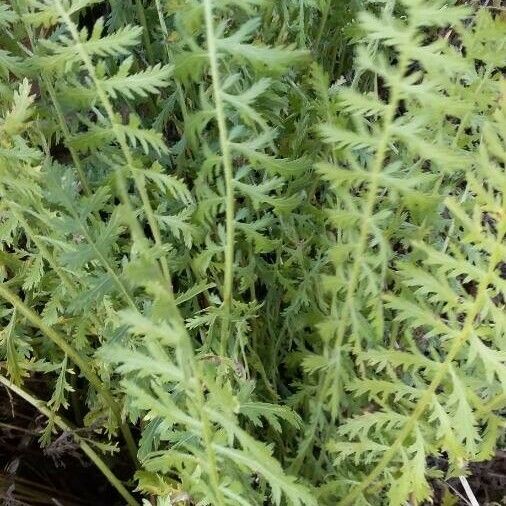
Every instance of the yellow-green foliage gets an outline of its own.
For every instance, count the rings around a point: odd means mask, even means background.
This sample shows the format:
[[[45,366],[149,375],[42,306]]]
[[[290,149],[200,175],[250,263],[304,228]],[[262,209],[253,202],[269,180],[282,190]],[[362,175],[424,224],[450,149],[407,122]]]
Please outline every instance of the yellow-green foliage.
[[[506,82],[506,26],[501,11],[442,0],[398,0],[340,2],[332,0],[14,0],[0,5],[0,297],[2,382],[30,400],[29,377],[43,372],[50,387],[42,412],[50,417],[40,443],[46,446],[68,422],[98,429],[89,444],[99,452],[128,446],[139,492],[163,505],[186,503],[216,505],[416,505],[432,497],[434,481],[467,474],[467,464],[492,458],[503,431],[506,402],[506,207]],[[131,505],[137,500],[105,473]]]

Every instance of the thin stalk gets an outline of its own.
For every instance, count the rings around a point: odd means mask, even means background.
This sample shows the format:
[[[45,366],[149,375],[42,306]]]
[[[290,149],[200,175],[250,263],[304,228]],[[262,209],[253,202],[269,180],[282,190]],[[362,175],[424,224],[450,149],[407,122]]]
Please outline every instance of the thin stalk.
[[[73,282],[61,267],[55,260],[53,256],[46,247],[39,239],[31,227],[23,216],[12,204],[8,204],[9,206],[20,222],[30,238],[41,252],[43,256],[60,278],[69,291],[74,296],[78,294],[78,290]],[[127,304],[131,307],[135,309],[136,307],[134,302],[127,290],[124,284],[118,276],[114,269],[100,251],[93,240],[84,224],[82,224],[77,215],[73,214],[74,219],[79,221],[80,228],[85,238],[103,264],[107,271],[111,276],[122,294]],[[92,315],[95,324],[98,325],[98,320]]]
[[[23,227],[25,233],[36,246],[41,253],[43,257],[49,264],[73,297],[78,294],[78,289],[76,285],[70,277],[65,272],[56,261],[45,245],[43,243],[37,236],[24,217],[21,211],[20,212],[12,205],[8,203],[9,207],[16,216]],[[73,408],[77,420],[82,420],[81,410],[80,409],[75,390],[71,394]],[[95,314],[91,314],[90,318],[98,330],[101,325]],[[72,379],[75,384],[76,376],[72,374]]]
[[[51,412],[44,402],[36,398],[29,392],[13,384],[6,378],[0,374],[0,383],[22,398],[37,409],[45,416],[53,421],[61,430],[72,434],[76,442],[80,447],[82,451],[86,454],[107,479],[110,483],[126,501],[129,506],[140,506],[137,501],[124,486],[121,481],[117,478],[107,465],[85,440],[80,437],[67,421],[58,415]]]
[[[50,80],[42,73],[42,81],[49,94],[57,115],[62,132],[84,190],[87,195],[91,195],[91,191],[83,168],[79,157],[72,145],[70,141],[71,135],[67,125],[53,86]],[[35,236],[22,216],[17,216],[23,226],[29,233],[32,239],[51,266],[59,276],[72,294],[77,294],[77,289],[72,284],[68,277],[61,268],[54,260],[45,246]],[[123,295],[126,301],[131,307],[135,308],[135,305],[130,295],[114,270],[103,256],[80,220],[75,214],[74,217],[79,223],[81,230],[97,255],[102,262]],[[23,23],[33,50],[34,44],[33,37],[33,33],[29,25]],[[18,14],[22,17],[19,11]]]
[[[483,308],[486,297],[486,293],[496,265],[500,258],[499,246],[491,256],[487,273],[480,282],[474,303],[467,315],[461,331],[455,338],[449,351],[444,361],[438,369],[429,386],[417,403],[411,415],[401,430],[393,443],[383,455],[372,471],[338,503],[338,506],[347,506],[355,503],[359,495],[369,487],[381,474],[400,449],[405,440],[412,432],[419,419],[431,403],[438,388],[448,373],[452,362],[466,343],[473,331],[475,320]]]
[[[316,39],[314,45],[314,51],[318,51],[327,21],[330,11],[330,6],[331,0],[327,0],[327,1],[321,16],[320,23]]]
[[[68,148],[75,166],[85,194],[92,195],[80,158],[70,142],[71,136],[53,86],[50,80],[42,73],[42,81],[49,94],[57,115],[58,121]],[[74,218],[78,220],[81,230],[97,255],[100,259],[123,295],[128,305],[135,308],[135,305],[130,295],[114,270],[103,256],[97,247],[82,223],[75,214]],[[47,261],[74,295],[78,291],[74,288],[70,288],[70,283],[67,276],[52,258],[46,247],[31,234],[35,244],[46,256]],[[33,35],[31,28],[24,22],[25,29],[28,35],[33,50],[34,46]],[[22,224],[26,230],[30,230],[26,221],[24,218]]]
[[[400,99],[400,89],[393,85],[391,99],[383,121],[383,131],[379,142],[371,172],[371,183],[369,187],[363,212],[362,226],[360,236],[354,253],[354,257],[343,306],[339,314],[339,321],[336,333],[336,338],[331,352],[333,356],[339,353],[348,327],[354,296],[359,280],[361,269],[361,263],[368,241],[370,226],[370,219],[373,213],[378,195],[379,183],[379,177],[388,152],[388,147],[391,137],[391,127]],[[326,373],[319,383],[316,405],[311,424],[308,429],[307,434],[299,450],[297,457],[293,462],[290,469],[293,474],[298,472],[306,455],[311,449],[325,401],[325,394],[331,386],[332,378],[330,374]],[[407,55],[403,53],[400,58],[399,67],[399,75],[404,75],[408,62]]]
[[[234,210],[235,206],[234,195],[234,184],[232,158],[228,136],[228,132],[220,83],[220,77],[218,55],[215,41],[212,0],[204,0],[204,7],[208,53],[210,64],[214,102],[219,133],[220,147],[224,172],[226,195],[226,234],[224,280],[223,285],[223,304],[224,316],[222,321],[220,350],[222,355],[226,355],[228,344],[233,291],[233,278],[235,227]]]
[[[453,148],[457,148],[461,137],[467,127],[472,111],[473,110],[467,112],[461,121],[454,138],[452,145]],[[473,100],[478,96],[486,82],[489,80],[494,68],[492,65],[488,65],[478,86],[473,94]],[[455,217],[452,217],[441,252],[445,253],[448,247],[451,236],[452,237],[455,227]],[[468,196],[469,190],[469,183],[467,182],[463,193],[460,199],[460,203],[464,203]],[[438,182],[438,188],[442,181],[441,177]],[[502,43],[501,48],[505,45]]]
[[[10,202],[6,202],[8,207],[22,226],[26,234],[42,254],[42,257],[46,260],[65,286],[69,291],[71,295],[75,296],[78,292],[73,282],[57,262],[44,244],[37,236],[23,215],[21,211],[18,210],[16,205],[12,205]],[[0,186],[3,195],[5,195],[5,191],[1,185]]]
[[[70,141],[71,135],[65,120],[63,112],[57,98],[55,90],[49,78],[42,72],[40,80],[43,82],[45,88],[48,92],[56,112],[57,118],[65,140],[66,146],[70,153],[75,166],[76,170],[84,191],[86,195],[91,195],[91,190],[86,175],[79,158],[75,150],[72,146]],[[29,24],[25,20],[16,2],[15,9],[22,22],[29,39],[32,51],[30,51],[23,46],[23,49],[31,56],[33,56],[33,50],[35,45],[33,32]]]
[[[143,4],[141,0],[135,0],[136,8],[138,17],[140,22],[143,29],[143,35],[144,43],[148,59],[148,64],[153,65],[155,61],[154,54],[150,38],[150,32],[147,23]]]
[[[202,427],[203,437],[211,485],[216,499],[216,506],[223,506],[226,504],[222,493],[219,486],[219,478],[215,451],[212,444],[212,427],[205,408],[205,402],[203,392],[203,387],[200,381],[196,390],[196,395],[199,406],[200,417],[202,422]]]
[[[95,253],[111,277],[123,296],[125,301],[131,308],[136,309],[136,306],[132,298],[124,284],[109,261],[102,253],[91,236],[87,227],[82,222],[77,214],[72,213],[75,220],[79,222],[79,227],[84,237]]]
[[[33,325],[39,329],[78,366],[81,372],[89,382],[104,399],[112,411],[123,434],[126,443],[133,460],[137,463],[137,449],[133,437],[127,424],[122,422],[121,415],[121,410],[111,393],[96,374],[92,370],[87,360],[82,357],[67,341],[58,331],[48,325],[14,293],[3,283],[0,283],[0,296],[6,300]]]
[[[117,119],[111,102],[100,80],[97,76],[93,62],[80,41],[78,30],[60,0],[55,0],[55,5],[74,42],[77,51],[88,73],[94,84],[98,97],[104,108],[114,134],[127,165],[132,175],[137,189],[140,195],[143,206],[155,243],[159,248],[163,248],[160,231],[145,186],[145,179],[136,169],[131,151],[124,137],[119,129],[121,125]],[[145,241],[145,235],[132,207],[128,196],[127,185],[121,169],[116,169],[116,177],[121,200],[127,211],[129,218],[129,223],[134,239],[141,243]],[[172,283],[167,260],[164,255],[160,262],[165,281],[173,299],[172,290]]]
[[[354,253],[354,259],[350,278],[346,294],[345,303],[341,312],[333,351],[337,351],[340,347],[344,338],[344,334],[347,327],[352,303],[361,268],[361,261],[368,242],[368,236],[370,228],[370,219],[373,213],[378,195],[379,183],[379,177],[388,151],[388,147],[391,137],[390,127],[393,121],[400,99],[400,91],[396,85],[392,90],[392,97],[385,116],[384,121],[383,133],[381,137],[373,166],[371,170],[371,184],[368,193],[366,203],[363,214],[362,227],[357,247]],[[407,59],[404,54],[400,66],[400,75],[404,74],[407,63]]]
[[[85,172],[82,166],[81,161],[76,151],[73,147],[70,141],[71,135],[67,125],[53,86],[49,79],[42,73],[42,78],[44,85],[48,92],[56,112],[59,124],[62,131],[66,146],[69,151],[85,194],[89,196],[92,194]]]
[[[163,11],[160,0],[155,0],[155,4],[159,20],[160,25],[164,39],[164,46],[166,50],[168,61],[170,61],[172,55],[171,55],[168,44],[169,35],[167,27],[165,21]],[[175,80],[175,82],[178,100],[182,115],[184,124],[187,122],[188,112],[183,91],[181,84],[179,80]]]

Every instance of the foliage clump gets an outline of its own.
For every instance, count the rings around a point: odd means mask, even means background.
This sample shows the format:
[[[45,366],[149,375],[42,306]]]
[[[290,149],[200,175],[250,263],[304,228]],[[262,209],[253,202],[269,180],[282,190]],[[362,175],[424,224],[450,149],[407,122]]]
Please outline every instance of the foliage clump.
[[[491,459],[503,436],[506,401],[506,272],[506,83],[506,25],[500,8],[440,0],[400,0],[337,2],[330,0],[127,0],[13,0],[0,6],[0,255],[1,383],[37,406],[48,419],[39,441],[46,446],[62,432],[70,433],[130,505],[138,501],[104,463],[103,453],[130,452],[137,493],[157,504],[415,505],[432,498],[437,482],[466,474],[469,463]],[[43,373],[50,391],[39,401],[30,392],[30,377]]]

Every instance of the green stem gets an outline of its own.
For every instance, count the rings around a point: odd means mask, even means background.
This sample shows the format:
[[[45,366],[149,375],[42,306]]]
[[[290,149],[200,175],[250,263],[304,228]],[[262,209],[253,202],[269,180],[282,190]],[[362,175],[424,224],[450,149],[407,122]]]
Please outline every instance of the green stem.
[[[50,81],[46,76],[42,75],[42,79],[47,90],[54,105],[62,132],[84,190],[87,195],[91,195],[91,191],[79,157],[77,154],[70,141],[71,135],[66,123],[53,86]],[[87,231],[77,215],[73,216],[79,223],[81,229],[87,240],[97,255],[104,264],[105,267],[124,296],[126,301],[131,307],[135,307],[133,301],[125,287],[109,264],[98,249]],[[73,294],[77,293],[76,289],[71,287],[67,276],[52,258],[47,249],[31,234],[34,241],[37,246],[46,256],[47,260]],[[32,33],[28,26],[25,25],[28,34],[33,48]],[[24,219],[22,223],[25,229],[30,232],[28,225]]]
[[[145,210],[149,225],[155,240],[155,244],[161,248],[163,247],[163,242],[160,230],[157,223],[156,218],[149,200],[149,197],[146,189],[145,178],[138,173],[134,175],[135,183],[141,197],[142,202],[145,203]],[[173,303],[174,303],[172,280],[167,259],[165,255],[162,255],[160,262],[162,273],[165,279],[168,291],[169,292]]]
[[[215,496],[216,506],[224,506],[225,504],[224,498],[219,486],[219,478],[215,451],[213,447],[212,436],[212,427],[205,408],[205,401],[203,393],[203,385],[199,383],[196,389],[196,396],[199,407],[200,418],[202,423],[203,440],[207,459],[207,463],[209,470],[210,482]]]
[[[315,51],[318,51],[327,21],[330,11],[330,6],[331,0],[327,0],[327,1],[322,14],[319,27],[317,36],[315,41],[314,46]]]
[[[77,290],[74,284],[69,277],[56,261],[45,245],[43,243],[37,236],[23,215],[21,210],[17,209],[17,205],[7,201],[7,205],[16,218],[22,226],[26,234],[42,254],[42,257],[46,260],[65,286],[73,296],[77,295]],[[6,195],[5,189],[0,185],[3,195]]]
[[[383,121],[383,129],[376,153],[370,176],[371,181],[362,215],[361,232],[354,253],[354,258],[348,283],[344,303],[340,312],[339,322],[336,332],[336,337],[331,353],[333,357],[339,353],[349,324],[354,297],[361,271],[361,264],[368,241],[371,219],[378,195],[379,183],[379,177],[385,161],[391,136],[391,127],[400,99],[400,90],[398,86],[392,86],[391,99]],[[324,377],[320,379],[316,403],[312,421],[305,439],[302,444],[299,452],[290,469],[294,473],[298,472],[306,455],[311,449],[322,410],[324,406],[326,393],[331,387],[332,379],[331,374],[327,372]],[[403,53],[400,57],[399,68],[399,75],[403,75],[408,64],[407,55]]]
[[[155,0],[155,4],[159,20],[160,25],[164,39],[164,46],[166,50],[168,61],[170,62],[172,56],[170,52],[168,43],[169,35],[166,23],[165,22],[163,11],[160,0]],[[188,117],[188,112],[183,91],[181,84],[179,80],[175,80],[175,84],[177,93],[178,100],[182,115],[183,121],[185,125]]]
[[[49,79],[42,74],[42,79],[53,103],[63,135],[75,166],[84,191],[87,195],[91,195],[91,191],[79,157],[77,154],[70,141],[71,135],[66,123],[53,86]],[[43,254],[48,262],[62,280],[72,294],[75,295],[77,291],[63,271],[54,260],[45,247],[36,237],[31,230],[24,218],[17,216],[25,229],[30,234],[32,239],[39,249]],[[98,249],[84,226],[79,219],[77,215],[73,217],[78,220],[82,231],[88,241],[100,259],[118,287],[124,296],[126,301],[131,307],[135,307],[133,301],[125,287],[109,264]],[[28,34],[32,46],[33,48],[33,35],[30,28],[25,23],[25,28]]]
[[[3,283],[0,283],[0,296],[6,300],[33,325],[38,328],[78,366],[81,372],[89,382],[104,399],[113,413],[122,432],[132,458],[137,464],[137,449],[133,437],[127,424],[122,422],[120,408],[114,399],[112,394],[90,367],[89,363],[76,351],[58,331],[48,325],[14,293]]]
[[[75,220],[79,222],[79,227],[89,245],[91,246],[97,257],[102,263],[105,268],[122,294],[126,302],[132,309],[136,309],[136,306],[133,300],[124,284],[109,261],[102,253],[91,236],[87,227],[80,219],[77,213],[72,213]]]
[[[428,407],[441,383],[447,375],[452,362],[458,354],[472,333],[475,320],[483,308],[487,290],[496,265],[500,258],[498,247],[491,257],[487,273],[480,282],[474,304],[467,315],[462,329],[459,335],[455,337],[451,347],[444,361],[438,369],[429,386],[417,403],[411,415],[401,430],[393,443],[383,455],[372,471],[354,488],[339,502],[338,506],[347,506],[355,503],[358,496],[370,486],[381,474],[400,449],[406,439],[412,432],[418,420]]]
[[[224,172],[226,195],[226,230],[225,261],[223,289],[223,306],[224,314],[221,332],[221,354],[226,355],[228,346],[233,290],[234,249],[235,231],[234,206],[235,208],[234,191],[233,166],[223,101],[220,83],[218,56],[215,40],[212,4],[212,0],[204,0],[204,6],[208,54],[210,65],[214,101],[219,134],[219,139]]]
[[[44,402],[35,398],[31,393],[13,384],[6,378],[0,374],[0,383],[22,398],[37,409],[45,416],[52,419],[61,430],[72,434],[76,442],[80,446],[82,450],[103,474],[112,485],[126,501],[129,506],[138,506],[139,504],[136,500],[124,486],[121,481],[117,478],[107,465],[85,440],[82,439],[70,425],[70,424],[58,415],[53,413],[46,406]]]
[[[58,264],[55,260],[53,256],[46,247],[40,240],[24,217],[21,211],[16,209],[16,205],[8,202],[9,207],[23,227],[25,233],[36,246],[41,253],[43,257],[49,264],[57,274],[71,295],[75,297],[78,293],[78,290],[75,284]],[[75,392],[72,392],[72,401],[77,420],[81,418],[79,406]],[[91,320],[99,330],[101,324],[95,314],[91,314]],[[127,293],[128,300],[133,304]],[[0,185],[3,192],[5,194],[4,188]],[[75,376],[72,377],[75,382]],[[134,460],[136,461],[136,456]]]
[[[72,146],[70,141],[71,135],[64,117],[64,115],[60,105],[57,99],[56,93],[50,79],[42,72],[39,82],[42,81],[49,94],[57,115],[58,121],[65,140],[66,146],[70,153],[72,158],[78,175],[84,191],[86,195],[91,195],[91,190],[84,170],[75,150]],[[34,50],[35,44],[33,33],[30,25],[25,20],[19,7],[16,2],[15,7],[16,12],[23,22],[23,25],[28,36],[32,50]]]
[[[73,296],[77,295],[78,291],[75,285],[67,275],[64,270],[60,267],[44,244],[38,238],[31,227],[23,216],[21,211],[18,211],[15,204],[7,203],[23,227],[25,231],[37,247],[47,261],[60,278],[69,291]],[[132,308],[136,308],[135,304],[124,284],[107,259],[96,245],[87,228],[82,222],[76,212],[71,212],[72,216],[79,224],[80,229],[86,240],[90,245],[99,259],[102,263],[122,294],[127,304]],[[94,315],[91,316],[93,321],[98,327],[98,321]],[[69,201],[69,207],[73,210],[72,203]]]
[[[469,110],[461,121],[454,138],[452,145],[453,148],[458,148],[458,144],[462,135],[467,127],[470,118],[473,111]],[[488,65],[478,86],[473,94],[473,105],[475,99],[480,94],[483,87],[490,77],[494,69],[493,65]],[[453,234],[455,226],[455,218],[453,216],[449,225],[445,240],[442,248],[442,252],[445,253],[449,245],[449,241]],[[468,196],[469,190],[469,183],[467,182],[463,193],[460,199],[460,203],[464,203]],[[440,178],[437,187],[441,184],[443,178]],[[501,49],[502,47],[504,44],[501,44]]]
[[[150,38],[150,31],[147,24],[144,8],[142,0],[135,0],[136,8],[140,23],[143,29],[143,35],[144,43],[148,59],[148,64],[153,65],[155,61],[153,50]]]
[[[66,146],[69,151],[81,183],[85,194],[89,196],[92,194],[87,178],[79,157],[76,151],[73,147],[70,141],[71,135],[67,125],[53,86],[49,79],[42,73],[42,79],[51,99],[57,115],[58,121],[64,137]]]
[[[87,195],[91,195],[91,191],[83,168],[79,157],[77,153],[70,142],[71,136],[53,86],[50,80],[42,73],[42,80],[49,94],[57,114],[57,115],[62,132],[84,190]],[[73,216],[79,223],[80,227],[88,242],[104,265],[127,302],[131,307],[135,308],[135,305],[130,295],[114,270],[103,256],[97,247],[83,224],[75,212]],[[51,266],[59,276],[72,294],[74,295],[78,292],[66,274],[54,260],[45,246],[38,240],[26,221],[22,216],[17,216],[25,229],[30,234],[32,239]],[[30,26],[24,23],[25,29],[28,35],[33,50],[34,45],[33,33]],[[69,207],[73,209],[72,202],[69,202]],[[18,14],[22,17],[19,9]]]
[[[140,195],[144,210],[156,244],[160,249],[164,248],[160,231],[149,199],[145,187],[144,177],[136,171],[133,156],[127,143],[119,128],[121,127],[107,94],[96,74],[95,68],[91,59],[80,41],[79,34],[76,26],[65,9],[60,0],[55,0],[55,6],[64,23],[67,27],[74,42],[77,51],[88,73],[94,84],[97,95],[104,108],[113,132],[133,178]],[[133,237],[140,244],[146,240],[143,230],[131,205],[128,194],[126,181],[120,167],[116,171],[116,177],[121,201],[127,211],[130,226]],[[167,260],[164,256],[161,262],[162,271],[166,282],[172,294],[172,284]]]

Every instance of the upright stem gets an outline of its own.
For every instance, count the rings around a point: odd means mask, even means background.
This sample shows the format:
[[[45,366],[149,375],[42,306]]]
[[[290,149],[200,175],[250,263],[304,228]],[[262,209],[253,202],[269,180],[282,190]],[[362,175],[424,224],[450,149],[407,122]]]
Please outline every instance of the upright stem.
[[[169,34],[165,21],[162,6],[159,0],[155,0],[155,4],[159,20],[160,25],[164,39],[164,44],[166,51],[168,60],[170,63],[171,55],[168,44]],[[176,79],[175,83],[179,105],[180,106],[183,119],[183,122],[186,123],[188,116],[188,110],[186,105],[183,90],[180,81]]]
[[[129,506],[138,506],[139,504],[136,500],[124,486],[121,481],[117,478],[107,465],[85,440],[81,438],[65,420],[52,412],[43,402],[37,399],[29,392],[13,384],[6,378],[0,374],[0,383],[15,393],[37,409],[44,415],[54,421],[55,425],[64,431],[72,434],[75,440],[79,445],[83,451],[104,475],[111,484],[120,494],[126,501]]]
[[[314,44],[314,51],[318,51],[327,21],[330,11],[330,6],[331,0],[327,0],[323,11],[320,19],[320,23],[315,43]]]
[[[78,30],[60,0],[55,0],[55,5],[74,42],[77,51],[88,73],[94,84],[97,95],[104,109],[127,166],[131,173],[140,196],[155,243],[160,248],[164,248],[159,227],[145,187],[144,177],[136,170],[132,153],[119,127],[121,126],[117,119],[111,102],[96,73],[92,60],[80,41]],[[141,244],[146,239],[144,232],[136,216],[129,199],[126,182],[122,170],[118,167],[116,174],[120,198],[128,213],[129,223],[134,238]],[[170,293],[172,296],[172,285],[167,258],[163,256],[160,263],[164,277]]]
[[[146,18],[143,4],[141,0],[135,0],[136,8],[138,17],[140,22],[143,29],[143,35],[144,43],[148,59],[148,63],[153,66],[155,59],[151,42],[150,37],[150,33]]]
[[[363,256],[367,246],[371,219],[378,196],[379,179],[388,151],[388,145],[391,139],[391,127],[400,98],[400,91],[397,86],[393,86],[390,102],[382,123],[383,129],[378,145],[371,171],[371,183],[367,193],[362,215],[361,230],[354,252],[354,258],[347,286],[344,303],[339,313],[339,321],[336,332],[336,337],[331,352],[334,356],[340,352],[350,321],[350,317],[355,293],[360,277]],[[312,421],[307,431],[307,435],[302,443],[298,454],[290,468],[293,473],[298,472],[307,453],[311,450],[318,425],[320,414],[324,407],[326,393],[331,386],[332,378],[330,372],[326,372],[324,376],[320,379],[315,408]],[[400,57],[399,68],[399,75],[404,75],[408,62],[407,55],[403,53]]]
[[[212,426],[205,408],[205,399],[203,393],[203,386],[199,380],[196,390],[196,399],[199,405],[200,418],[202,423],[202,434],[207,458],[207,462],[211,484],[216,500],[216,506],[224,506],[225,504],[224,498],[219,486],[219,481],[218,470],[215,451],[213,447],[212,434]]]
[[[496,265],[500,257],[498,247],[491,256],[487,273],[480,282],[474,303],[467,315],[461,331],[455,338],[449,351],[444,361],[438,369],[429,386],[417,403],[412,413],[398,434],[394,442],[383,455],[371,472],[339,502],[337,506],[349,506],[355,503],[360,494],[368,488],[381,474],[400,449],[405,440],[412,432],[419,419],[429,406],[441,383],[448,373],[451,364],[473,332],[474,324],[484,305],[487,289],[493,274]]]
[[[103,254],[97,246],[86,225],[82,221],[77,213],[76,213],[72,207],[71,215],[78,223],[81,231],[84,237],[95,253],[98,259],[99,259],[121,293],[125,301],[131,308],[135,310],[136,306],[132,298],[125,285],[121,280],[108,259]]]
[[[234,243],[235,238],[234,199],[234,184],[232,159],[220,82],[220,78],[218,56],[215,39],[212,6],[212,0],[204,0],[204,7],[208,52],[212,81],[213,95],[215,106],[216,116],[219,132],[219,139],[224,172],[226,195],[226,230],[225,261],[223,291],[223,303],[224,317],[222,322],[220,351],[223,356],[227,353],[233,292]]]
[[[79,157],[70,140],[71,139],[71,135],[67,125],[53,86],[49,79],[42,73],[42,80],[48,92],[58,117],[58,121],[64,137],[67,149],[68,149],[80,180],[85,194],[89,196],[92,194],[89,183]]]
[[[85,194],[87,195],[91,195],[91,190],[84,170],[77,154],[70,141],[71,135],[69,130],[62,110],[57,98],[55,90],[49,78],[42,72],[39,83],[41,80],[49,94],[54,106],[62,133],[65,140],[66,146],[70,153]],[[32,28],[25,20],[19,5],[18,6],[17,1],[14,5],[15,10],[22,21],[31,46],[31,51],[25,50],[31,56],[35,46],[35,42]]]
[[[67,125],[60,105],[57,98],[55,90],[49,78],[42,72],[41,79],[48,92],[56,112],[60,127],[68,149],[70,153],[84,191],[87,196],[91,195],[91,190],[79,157],[70,140],[71,135]],[[75,288],[71,287],[68,278],[62,269],[56,263],[47,250],[31,231],[26,221],[21,214],[18,218],[22,223],[24,229],[30,233],[32,239],[55,271],[60,277],[69,290],[75,294],[76,292]],[[125,297],[126,301],[130,306],[136,308],[128,292],[118,277],[116,273],[105,260],[91,238],[84,225],[78,220],[81,228],[89,243],[97,254],[107,270],[122,293]],[[33,34],[29,25],[24,23],[25,29],[28,35],[33,50],[34,45]],[[75,214],[74,218],[77,218]]]
[[[469,120],[473,111],[472,109],[465,114],[460,123],[452,143],[452,148],[457,148],[461,137],[468,125]],[[478,97],[485,83],[489,80],[494,68],[491,64],[488,64],[482,78],[478,86],[473,94],[473,102]],[[445,240],[443,244],[442,251],[444,254],[448,247],[450,239],[453,235],[455,224],[455,218],[453,216],[449,225]],[[460,200],[461,204],[467,199],[469,191],[469,183],[467,182]],[[438,183],[438,186],[441,182],[441,177]],[[499,46],[502,48],[504,43]]]
[[[19,221],[27,234],[37,247],[43,256],[60,278],[71,294],[74,296],[79,292],[73,282],[55,260],[53,256],[35,233],[24,217],[21,210],[17,209],[16,205],[9,202],[8,205]],[[96,245],[87,228],[73,208],[71,202],[68,203],[71,208],[71,215],[79,224],[80,229],[88,243],[92,248],[104,267],[110,275],[116,285],[123,296],[125,301],[131,308],[136,309],[135,304],[127,289],[111,264]],[[91,315],[92,321],[99,327],[99,323],[95,315]],[[0,189],[5,193],[0,182]]]

